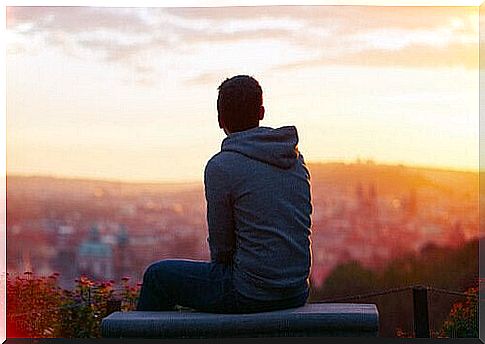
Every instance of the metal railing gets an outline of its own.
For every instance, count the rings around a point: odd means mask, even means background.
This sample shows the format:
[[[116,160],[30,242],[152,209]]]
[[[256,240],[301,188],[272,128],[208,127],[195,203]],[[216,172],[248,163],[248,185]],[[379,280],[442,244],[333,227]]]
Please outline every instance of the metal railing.
[[[404,292],[412,292],[412,299],[407,302],[412,305],[412,330],[408,332],[412,332],[416,338],[431,338],[430,323],[430,294],[435,293],[462,298],[467,297],[474,298],[478,298],[478,294],[473,294],[426,286],[420,285],[411,285],[403,287],[391,288],[384,290],[362,294],[325,299],[316,302],[329,303],[334,303],[350,301],[363,301],[388,295],[392,295]],[[374,300],[378,307],[380,302],[376,300]],[[444,318],[449,314],[445,314],[440,318]],[[434,327],[438,327],[435,322]],[[379,310],[381,315],[383,313]]]

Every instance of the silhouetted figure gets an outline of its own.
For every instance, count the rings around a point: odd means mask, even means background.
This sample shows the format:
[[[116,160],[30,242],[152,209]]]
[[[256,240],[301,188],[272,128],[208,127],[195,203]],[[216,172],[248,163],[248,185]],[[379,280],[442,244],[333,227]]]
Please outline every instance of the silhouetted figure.
[[[204,179],[207,204],[208,238],[211,262],[185,260],[164,260],[150,265],[145,272],[137,310],[172,310],[175,304],[203,311],[219,313],[245,313],[297,307],[303,305],[308,298],[311,260],[310,236],[312,207],[310,188],[310,174],[297,147],[298,137],[296,128],[292,125],[279,128],[260,127],[259,122],[264,116],[262,91],[258,82],[252,77],[239,75],[224,81],[220,86],[217,103],[219,127],[223,129],[227,136],[222,142],[221,151],[213,156],[206,165]]]

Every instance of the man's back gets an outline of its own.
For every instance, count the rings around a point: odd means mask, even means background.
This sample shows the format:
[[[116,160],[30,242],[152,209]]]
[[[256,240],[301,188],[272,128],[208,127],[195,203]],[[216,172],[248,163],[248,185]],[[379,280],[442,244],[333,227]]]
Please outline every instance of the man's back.
[[[294,297],[308,292],[308,279],[311,263],[310,239],[312,210],[309,173],[297,148],[298,138],[295,126],[277,128],[259,127],[231,134],[223,141],[221,152],[215,155],[207,164],[205,174],[205,185],[208,211],[209,239],[212,260],[217,261],[225,257],[230,257],[233,268],[234,284],[240,293],[249,298],[268,301]]]
[[[204,177],[211,262],[187,260],[162,260],[149,265],[144,274],[137,310],[171,310],[176,304],[199,310],[220,313],[260,312],[301,306],[307,301],[309,290],[308,280],[311,263],[310,235],[312,210],[309,172],[297,148],[298,138],[296,127],[290,126],[275,129],[259,126],[259,122],[264,118],[265,111],[261,86],[254,78],[247,75],[237,75],[222,82],[218,89],[217,109],[219,126],[227,135],[222,144],[221,151],[208,161]]]

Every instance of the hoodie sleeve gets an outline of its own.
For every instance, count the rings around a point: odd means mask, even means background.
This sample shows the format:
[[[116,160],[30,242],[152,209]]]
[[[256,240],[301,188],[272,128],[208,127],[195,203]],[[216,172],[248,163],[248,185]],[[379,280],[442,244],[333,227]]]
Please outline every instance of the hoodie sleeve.
[[[231,265],[235,248],[235,233],[232,204],[230,189],[230,184],[228,180],[228,176],[222,172],[219,166],[211,159],[205,169],[204,177],[205,193],[207,204],[208,240],[210,251],[211,261]]]

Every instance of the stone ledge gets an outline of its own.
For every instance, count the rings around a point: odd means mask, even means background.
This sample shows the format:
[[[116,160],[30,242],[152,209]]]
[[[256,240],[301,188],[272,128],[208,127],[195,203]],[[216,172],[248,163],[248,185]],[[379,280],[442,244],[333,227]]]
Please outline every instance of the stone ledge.
[[[302,307],[268,312],[247,314],[217,314],[185,311],[157,312],[115,312],[102,320],[101,329],[103,337],[119,338],[124,337],[157,338],[205,338],[238,337],[268,337],[291,336],[378,336],[379,316],[377,308],[374,304],[324,303],[309,303]]]

